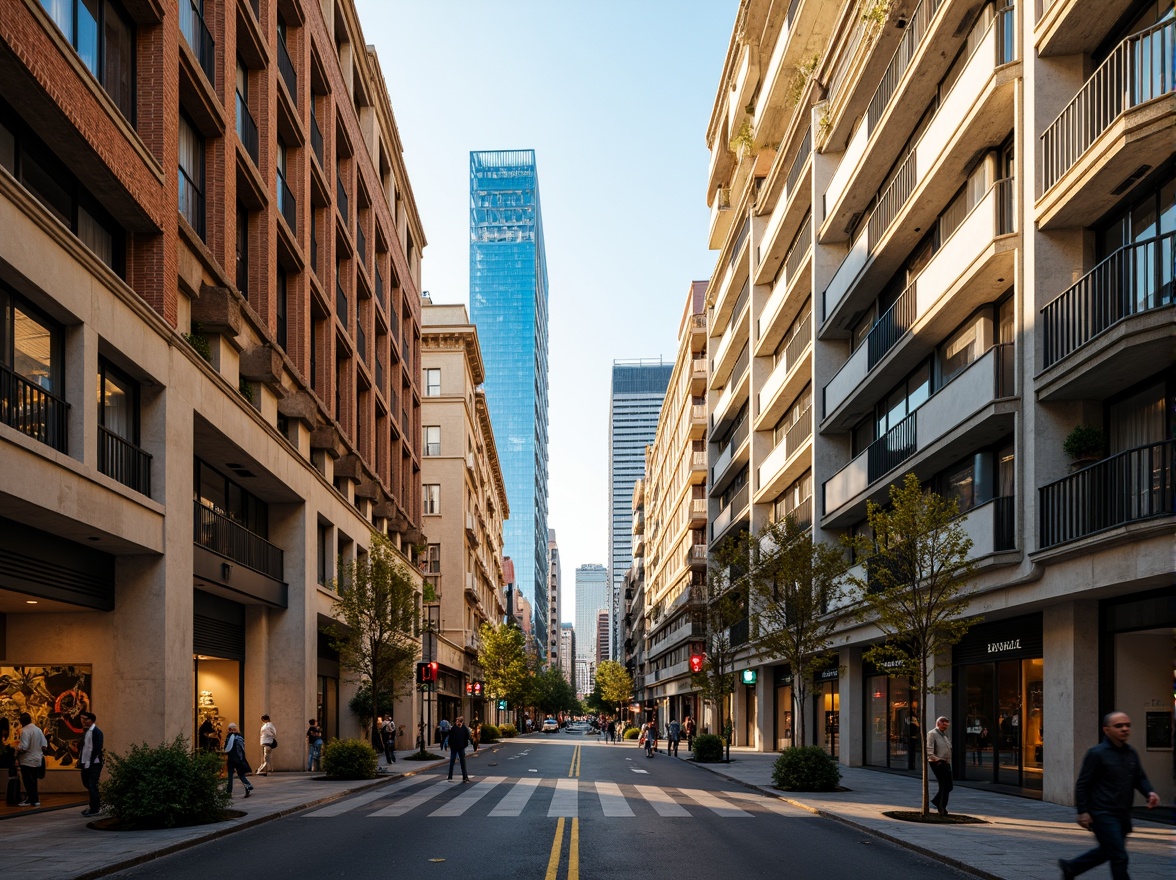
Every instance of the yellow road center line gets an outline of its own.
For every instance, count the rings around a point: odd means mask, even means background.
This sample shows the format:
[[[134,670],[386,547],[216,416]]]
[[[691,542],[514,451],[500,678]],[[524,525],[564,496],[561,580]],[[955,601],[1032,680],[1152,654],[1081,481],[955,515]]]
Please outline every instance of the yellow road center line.
[[[562,847],[562,842],[564,826],[565,822],[564,817],[559,817],[557,821],[557,825],[551,852],[545,877],[545,880],[557,880]]]
[[[579,848],[578,817],[572,819],[570,836],[569,853],[569,863],[568,867],[567,880],[579,880]]]

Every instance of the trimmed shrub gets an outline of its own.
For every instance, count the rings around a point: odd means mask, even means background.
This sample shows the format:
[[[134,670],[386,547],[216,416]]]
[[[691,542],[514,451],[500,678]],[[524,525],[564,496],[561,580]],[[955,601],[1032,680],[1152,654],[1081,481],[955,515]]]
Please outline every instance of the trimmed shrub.
[[[516,727],[510,723],[505,723],[498,728],[499,735],[503,738],[512,738],[517,736],[518,734]]]
[[[694,737],[693,758],[697,762],[714,762],[721,761],[723,757],[723,741],[721,737],[715,734],[700,734]]]
[[[492,724],[484,723],[480,725],[478,737],[479,744],[484,744],[495,743],[499,738],[500,733],[498,728]]]
[[[216,752],[192,751],[184,737],[179,736],[170,743],[150,747],[145,743],[133,746],[125,757],[110,752],[107,757],[107,777],[101,784],[103,803],[111,817],[122,827],[128,829],[168,828],[221,821],[231,798],[219,777],[224,756]]]
[[[627,740],[638,740],[640,736],[640,729],[637,727],[629,727],[624,730],[623,738]]]
[[[376,778],[379,757],[375,749],[368,743],[361,740],[343,740],[333,739],[323,747],[321,761],[323,771],[328,778],[355,780]]]
[[[788,791],[832,791],[838,789],[841,773],[838,763],[819,746],[804,746],[788,748],[782,751],[776,760],[773,769],[773,780],[777,788]]]

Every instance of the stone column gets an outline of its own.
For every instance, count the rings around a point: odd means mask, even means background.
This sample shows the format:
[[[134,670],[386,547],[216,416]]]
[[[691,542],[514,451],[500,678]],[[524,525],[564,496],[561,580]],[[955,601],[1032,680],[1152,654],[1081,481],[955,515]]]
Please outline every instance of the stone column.
[[[864,710],[864,679],[862,667],[862,647],[847,647],[840,650],[838,662],[840,666],[839,691],[839,760],[842,765],[854,767],[863,765],[864,751],[862,714]]]
[[[1068,805],[1074,805],[1074,782],[1085,751],[1097,742],[1099,733],[1098,704],[1098,609],[1095,601],[1078,601],[1048,606],[1043,613],[1044,735],[1043,800]]]

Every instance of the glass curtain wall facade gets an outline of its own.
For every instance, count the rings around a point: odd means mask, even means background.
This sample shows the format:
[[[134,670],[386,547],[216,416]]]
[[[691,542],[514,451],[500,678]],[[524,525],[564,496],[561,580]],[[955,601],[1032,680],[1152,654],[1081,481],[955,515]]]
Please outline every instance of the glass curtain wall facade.
[[[611,585],[610,628],[612,658],[621,658],[624,578],[632,562],[633,517],[632,502],[635,482],[645,476],[645,447],[654,442],[660,412],[673,367],[673,363],[664,363],[660,360],[614,361],[612,372],[609,423],[609,558]]]
[[[575,655],[577,662],[589,664],[591,669],[586,693],[591,691],[594,685],[596,664],[598,659],[610,659],[606,645],[603,653],[598,650],[599,634],[597,626],[600,611],[607,613],[610,599],[609,572],[605,566],[597,564],[587,564],[575,568]]]
[[[548,565],[548,308],[547,275],[535,153],[531,150],[475,151],[470,153],[470,303],[486,366],[485,391],[502,466],[511,515],[504,528],[504,553],[514,561],[517,587],[533,608],[534,639],[540,651],[547,653],[549,620],[547,571]]]

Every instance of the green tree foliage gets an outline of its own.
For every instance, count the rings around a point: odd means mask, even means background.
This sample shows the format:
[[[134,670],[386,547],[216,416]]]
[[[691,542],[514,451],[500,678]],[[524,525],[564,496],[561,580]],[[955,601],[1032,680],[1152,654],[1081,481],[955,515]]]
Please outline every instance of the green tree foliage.
[[[144,744],[133,745],[127,755],[107,753],[108,778],[101,783],[104,806],[122,829],[166,828],[222,821],[231,799],[220,775],[223,757],[219,753],[193,750],[181,735],[174,740],[155,746]]]
[[[811,533],[790,517],[767,524],[754,539],[749,551],[755,561],[748,578],[752,599],[752,642],[757,655],[779,659],[787,663],[792,674],[793,719],[796,726],[794,742],[805,743],[805,707],[817,673],[832,663],[830,647],[837,620],[826,611],[840,596],[839,582],[846,573],[848,562],[843,548],[812,540]]]
[[[958,504],[923,490],[914,474],[908,472],[901,485],[890,485],[890,508],[868,503],[867,520],[874,537],[873,545],[857,543],[856,548],[866,558],[866,576],[855,575],[850,578],[862,601],[861,620],[874,624],[886,637],[886,641],[863,652],[865,659],[886,670],[893,677],[909,677],[915,681],[922,732],[930,730],[927,696],[950,689],[951,681],[931,682],[938,661],[963,637],[970,625],[963,619],[970,603],[966,592],[976,567],[969,559],[972,544],[958,518]],[[922,813],[927,816],[929,801],[928,769],[925,736],[921,738],[923,783],[922,788]]]
[[[625,666],[619,662],[610,660],[600,662],[596,674],[596,686],[599,691],[601,701],[607,708],[601,711],[611,711],[630,701],[633,694],[633,683],[632,678]]]
[[[349,673],[349,680],[358,682],[377,697],[372,700],[370,721],[394,707],[379,704],[383,695],[400,696],[409,692],[413,684],[413,665],[421,650],[416,634],[419,579],[402,561],[386,537],[373,531],[369,551],[344,567],[333,585],[338,596],[334,609],[335,623],[327,628],[333,648],[339,652],[341,667]]]
[[[557,668],[549,668],[533,675],[529,680],[527,703],[535,707],[540,715],[555,715],[562,711],[573,711],[578,703],[574,690]]]
[[[479,629],[482,645],[478,655],[478,661],[484,672],[484,679],[488,693],[496,698],[505,699],[513,706],[525,704],[531,671],[528,667],[524,644],[524,634],[517,626],[506,624],[495,625],[485,621]]]

